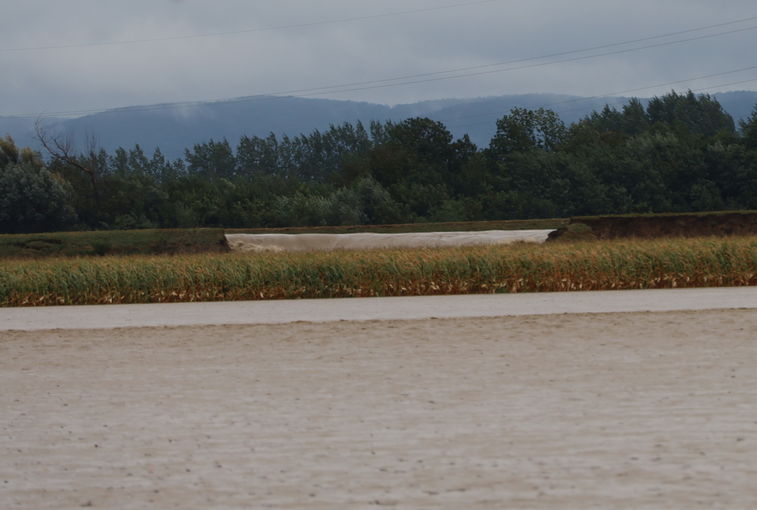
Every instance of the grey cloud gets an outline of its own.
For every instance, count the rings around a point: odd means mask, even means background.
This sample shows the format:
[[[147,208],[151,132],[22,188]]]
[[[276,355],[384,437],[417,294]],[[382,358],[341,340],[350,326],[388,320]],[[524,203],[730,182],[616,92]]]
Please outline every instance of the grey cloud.
[[[753,2],[733,0],[725,4],[699,0],[573,1],[535,0],[524,2],[502,1],[473,6],[359,21],[211,37],[23,52],[0,51],[0,63],[12,72],[0,73],[0,88],[4,97],[0,114],[64,111],[172,101],[216,99],[389,78],[507,61],[638,38],[757,15]],[[381,4],[340,0],[280,0],[276,2],[173,0],[132,0],[128,2],[29,0],[6,8],[0,24],[0,49],[157,38],[317,22],[455,3],[424,0],[384,0]],[[392,103],[447,97],[469,97],[512,93],[545,92],[597,95],[754,65],[750,50],[757,41],[757,29],[711,39],[543,67],[389,87],[337,92],[322,96]],[[757,77],[757,72],[682,84],[680,88],[705,87]],[[732,88],[755,89],[756,82]],[[757,20],[732,27],[757,26]],[[665,92],[665,88],[639,94],[646,95]]]

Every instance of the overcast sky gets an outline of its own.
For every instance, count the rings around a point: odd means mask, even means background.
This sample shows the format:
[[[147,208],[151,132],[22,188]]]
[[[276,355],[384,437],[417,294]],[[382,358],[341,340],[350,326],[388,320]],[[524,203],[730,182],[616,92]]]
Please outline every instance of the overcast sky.
[[[295,91],[292,95],[358,100],[393,104],[430,99],[542,92],[597,96],[639,88],[633,95],[649,96],[675,89],[757,90],[757,68],[654,88],[640,88],[757,66],[757,4],[752,0],[570,0],[491,0],[487,2],[465,0],[0,0],[0,115],[64,112],[144,104],[218,99]],[[635,40],[735,21],[740,22],[631,44],[506,65],[497,64]],[[362,82],[340,89],[320,90],[316,88]],[[427,75],[393,82],[380,81],[414,75]],[[661,45],[637,51],[624,50],[648,45]],[[595,53],[615,54],[583,59]]]

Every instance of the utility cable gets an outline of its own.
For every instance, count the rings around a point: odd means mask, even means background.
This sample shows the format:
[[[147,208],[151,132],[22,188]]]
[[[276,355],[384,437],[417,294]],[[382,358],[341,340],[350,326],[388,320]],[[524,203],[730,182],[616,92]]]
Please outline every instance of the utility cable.
[[[585,48],[547,54],[538,56],[528,57],[507,61],[456,68],[439,71],[406,75],[383,79],[349,83],[303,89],[294,89],[268,95],[292,94],[307,92],[323,91],[333,89],[393,82],[454,73],[517,64],[587,52],[667,38],[685,34],[757,20],[757,15],[732,21],[709,25],[636,39],[613,43],[604,44]],[[711,37],[733,33],[740,31],[753,30],[757,27],[748,27],[743,29],[739,29],[734,32],[725,32],[706,36]]]
[[[460,69],[484,68],[526,62],[533,63],[490,70],[454,74],[447,76],[437,76],[443,74],[456,73],[457,69],[406,76],[406,78],[418,77],[422,79],[405,80],[401,77],[312,88],[281,91],[236,98],[220,99],[213,101],[192,101],[122,108],[129,111],[147,111],[166,108],[195,106],[210,102],[241,102],[259,99],[271,99],[282,96],[295,94],[300,97],[322,96],[337,93],[351,92],[416,84],[522,70],[591,59],[701,40],[754,30],[757,26],[750,26],[736,29],[646,45],[543,62],[532,62],[558,55],[567,55],[667,37],[674,33],[665,34],[629,41],[607,44],[579,50],[574,50],[536,57],[532,57],[496,64],[489,64]],[[18,117],[57,116],[73,116],[105,111],[101,108],[86,109],[43,113],[9,115]],[[687,33],[742,22],[753,18],[744,18],[739,21],[734,21],[685,30],[676,33]],[[114,112],[122,109],[110,109],[106,111]]]
[[[299,97],[305,97],[322,96],[337,93],[351,92],[417,84],[446,80],[531,69],[565,63],[581,61],[607,56],[627,53],[723,36],[757,29],[757,25],[728,31],[663,42],[642,46],[580,56],[545,62],[537,62],[524,65],[491,70],[455,74],[455,75],[404,81],[395,83],[386,83],[387,80],[376,80],[373,85],[350,87],[346,85],[337,85],[312,89],[303,89],[275,92],[231,99],[224,99],[212,101],[192,101],[132,107],[123,108],[129,111],[147,111],[166,108],[196,106],[208,102],[241,102],[259,99],[272,99],[286,95],[295,94]],[[12,115],[17,117],[58,116],[74,116],[103,111],[103,109],[84,109],[70,111],[30,114],[20,114]],[[115,112],[121,109],[112,109],[106,111]]]
[[[545,62],[539,62],[525,65],[492,70],[463,73],[440,77],[380,84],[380,80],[375,84],[357,87],[345,88],[338,86],[334,86],[327,91],[317,92],[309,92],[302,90],[303,94],[297,94],[301,97],[324,95],[328,94],[377,89],[398,86],[409,85],[486,75],[544,67],[558,64],[582,61],[602,57],[628,53],[707,39],[748,31],[757,30],[757,25],[743,28],[671,41],[652,44],[638,47],[580,56]]]

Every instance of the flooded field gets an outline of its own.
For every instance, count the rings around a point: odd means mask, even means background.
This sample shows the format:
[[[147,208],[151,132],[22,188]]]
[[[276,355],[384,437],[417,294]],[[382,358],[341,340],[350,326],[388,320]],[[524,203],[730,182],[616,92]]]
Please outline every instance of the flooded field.
[[[756,315],[753,310],[587,314],[420,320],[0,332],[0,508],[279,508],[283,509],[430,508],[752,508],[757,506],[757,372]]]
[[[308,251],[353,250],[396,248],[429,248],[505,244],[516,242],[530,242],[541,243],[545,242],[552,230],[491,230],[472,232],[431,232],[387,234],[379,233],[331,234],[226,234],[226,240],[231,250],[239,252],[274,251]]]

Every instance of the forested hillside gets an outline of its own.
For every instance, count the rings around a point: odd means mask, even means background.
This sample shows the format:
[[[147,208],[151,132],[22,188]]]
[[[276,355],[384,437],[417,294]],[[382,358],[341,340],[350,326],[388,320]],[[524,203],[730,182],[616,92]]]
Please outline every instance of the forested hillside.
[[[136,106],[103,111],[73,118],[37,117],[0,117],[0,136],[10,134],[19,145],[42,149],[35,135],[35,124],[39,119],[49,131],[62,133],[71,138],[77,149],[85,149],[89,139],[93,137],[99,147],[111,153],[120,147],[131,148],[138,143],[149,155],[158,147],[167,159],[182,158],[186,148],[212,139],[219,140],[226,139],[235,144],[242,136],[266,137],[270,134],[295,136],[347,123],[400,122],[413,117],[425,117],[443,123],[456,139],[468,134],[470,139],[481,148],[487,146],[494,134],[496,120],[514,108],[538,109],[543,107],[555,111],[566,124],[577,122],[595,110],[600,110],[607,104],[621,109],[630,99],[625,97],[586,97],[552,94],[523,94],[476,98],[435,100],[389,106],[381,104],[343,100],[277,96],[246,97],[213,102],[174,103]],[[720,93],[713,95],[736,122],[748,118],[757,99],[757,92],[740,91]],[[641,102],[645,107],[650,99],[642,97]]]
[[[76,154],[60,140],[45,140],[52,154],[47,164],[35,153],[18,149],[9,138],[0,143],[0,228],[1,232],[28,232],[45,230],[162,227],[264,227],[506,219],[618,213],[757,209],[757,110],[738,127],[713,97],[671,93],[645,104],[634,99],[620,109],[606,108],[568,126],[551,109],[513,109],[496,122],[496,133],[487,147],[478,147],[466,136],[456,139],[442,122],[417,117],[398,122],[344,124],[296,137],[242,137],[239,141],[211,140],[187,149],[184,158],[170,161],[158,151],[147,155],[139,146],[110,152],[95,149]]]

